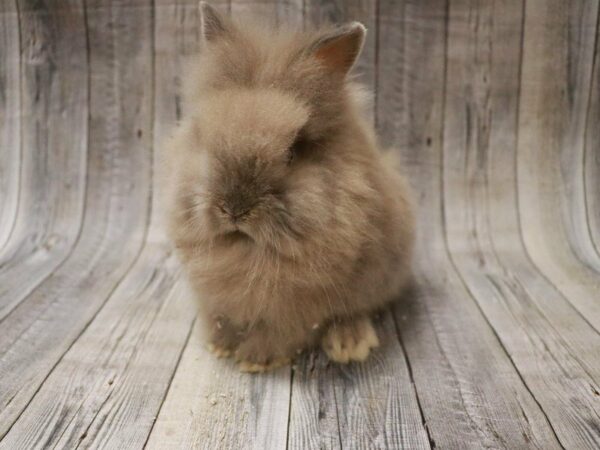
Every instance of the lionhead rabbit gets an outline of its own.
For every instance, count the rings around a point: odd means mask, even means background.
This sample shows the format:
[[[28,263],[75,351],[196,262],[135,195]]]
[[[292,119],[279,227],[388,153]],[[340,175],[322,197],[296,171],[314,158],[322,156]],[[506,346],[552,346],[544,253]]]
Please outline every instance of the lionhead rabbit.
[[[202,3],[203,49],[190,75],[186,117],[165,149],[168,177],[170,233],[198,297],[202,317],[206,319],[211,348],[220,356],[234,356],[243,371],[261,371],[284,364],[305,348],[320,344],[331,359],[342,363],[365,359],[378,340],[369,315],[396,297],[408,280],[413,239],[413,220],[403,181],[378,149],[372,128],[361,112],[360,91],[347,77],[362,47],[366,29],[357,22],[339,28],[310,32],[294,32],[236,23]]]

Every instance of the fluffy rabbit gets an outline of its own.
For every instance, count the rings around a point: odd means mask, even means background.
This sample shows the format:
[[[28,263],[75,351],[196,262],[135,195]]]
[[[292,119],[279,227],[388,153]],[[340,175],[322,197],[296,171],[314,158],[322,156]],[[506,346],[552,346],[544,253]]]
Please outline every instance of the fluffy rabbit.
[[[378,149],[371,124],[362,115],[359,89],[346,76],[360,53],[366,29],[357,22],[339,28],[308,32],[294,32],[236,23],[202,3],[203,47],[189,81],[187,115],[164,150],[168,169],[170,234],[198,297],[202,317],[206,319],[211,347],[219,356],[234,356],[243,371],[260,371],[283,365],[304,349],[320,344],[331,359],[342,363],[364,360],[379,341],[369,316],[399,295],[409,278],[414,224],[405,184],[388,159]]]

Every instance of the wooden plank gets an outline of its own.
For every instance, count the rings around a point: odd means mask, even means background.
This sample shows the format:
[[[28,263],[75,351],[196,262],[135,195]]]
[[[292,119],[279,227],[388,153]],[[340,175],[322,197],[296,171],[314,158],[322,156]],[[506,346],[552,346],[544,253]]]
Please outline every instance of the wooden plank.
[[[230,0],[230,12],[232,16],[239,19],[252,18],[263,20],[270,24],[276,24],[278,15],[279,3],[277,0]]]
[[[19,201],[17,218],[7,216],[7,220],[14,223],[14,228],[0,258],[0,320],[4,319],[32,290],[62,264],[71,251],[77,238],[82,222],[86,170],[87,116],[87,81],[84,20],[81,2],[75,0],[64,3],[63,8],[55,10],[42,2],[34,5],[20,1],[18,7],[20,11],[22,69],[20,82],[21,126],[20,189],[12,192],[12,203]],[[62,174],[57,179],[52,174]]]
[[[596,300],[600,286],[600,254],[592,241],[587,219],[585,179],[584,175],[586,123],[592,87],[592,73],[597,32],[599,1],[568,4],[561,2],[528,5],[524,47],[523,84],[519,125],[526,130],[519,137],[518,171],[519,183],[519,200],[524,243],[531,258],[538,268],[565,296],[594,328],[600,332],[600,303]]]
[[[540,25],[545,28],[544,34],[551,32],[562,39],[561,45],[566,51],[560,58],[554,55],[555,67],[560,75],[558,82],[561,86],[551,86],[562,90],[564,94],[563,102],[564,109],[560,112],[562,125],[556,131],[562,135],[560,146],[560,171],[563,178],[560,201],[555,204],[554,211],[562,210],[562,220],[568,241],[577,257],[596,272],[600,272],[600,255],[593,247],[586,217],[584,176],[586,128],[590,104],[592,99],[594,59],[598,38],[598,15],[600,11],[600,1],[593,1],[568,5],[560,24],[554,22],[544,23],[540,19]]]
[[[148,441],[148,448],[239,448],[243,447],[283,449],[286,445],[290,390],[290,368],[283,368],[276,372],[257,376],[240,373],[231,361],[218,360],[206,350],[202,328],[202,322],[198,322],[186,347],[165,400]],[[181,56],[192,53],[194,49],[185,44],[189,40],[184,36],[199,27],[192,25],[179,26],[182,20],[198,20],[196,5],[183,2],[176,4],[170,3],[160,7],[166,12],[157,17],[157,42],[161,43],[157,50],[157,85],[165,91],[157,97],[163,101],[157,105],[156,112],[160,124],[157,128],[166,134],[171,130],[163,124],[172,124],[175,118],[173,114],[173,99],[180,95],[177,84],[171,82],[180,74]],[[233,14],[240,14],[234,3]],[[274,14],[275,4],[270,12]]]
[[[593,71],[591,79],[591,89],[586,122],[584,160],[584,172],[587,219],[588,228],[591,235],[593,244],[600,254],[600,195],[597,188],[600,184],[600,140],[600,127],[597,126],[600,121],[600,38],[597,37],[595,51],[593,58]],[[597,22],[597,36],[600,31],[600,10]]]
[[[294,374],[288,444],[293,448],[430,448],[403,352],[390,314],[386,313],[378,329],[382,346],[363,364],[353,364],[347,367],[330,365],[323,356],[308,355],[299,360]],[[306,19],[316,26],[326,23],[343,23],[359,19],[370,29],[363,53],[356,70],[363,73],[361,79],[371,91],[375,88],[375,49],[377,33],[375,26],[375,2],[325,2],[307,2]]]
[[[335,395],[332,373],[328,366],[328,360],[322,353],[315,351],[295,362],[292,378],[292,383],[290,405],[290,419],[287,434],[287,448],[327,448],[336,449],[341,448],[341,440],[340,427],[338,421],[338,406]],[[303,29],[310,29],[330,23],[339,23],[344,21],[343,14],[338,11],[333,12],[334,17],[324,18],[321,13],[326,9],[337,8],[330,4],[326,6],[324,2],[315,2],[304,0],[303,11]]]
[[[404,88],[405,78],[399,70],[405,71],[404,51],[407,47],[405,41],[406,35],[404,30],[406,26],[406,2],[380,2],[378,10],[377,46],[378,50],[376,65],[377,77],[376,82],[377,88],[375,92],[375,121],[383,146],[397,148],[406,162],[406,154],[412,146],[408,146],[406,140],[409,135],[408,130],[405,126],[405,95]],[[423,103],[430,99],[426,98]]]
[[[289,431],[289,448],[429,448],[429,440],[423,424],[404,354],[399,342],[391,314],[387,313],[382,317],[377,329],[381,344],[364,363],[344,366],[331,364],[321,355],[316,359],[314,354],[306,356],[298,362],[293,381],[292,410]]]
[[[185,80],[190,61],[197,55],[201,44],[201,24],[199,3],[195,0],[154,0],[154,42],[153,47],[154,69],[154,116],[153,131],[154,157],[152,211],[151,221],[148,239],[157,242],[167,242],[166,227],[167,218],[162,200],[164,197],[159,179],[164,172],[163,155],[165,141],[170,137],[183,118],[185,103],[182,97]],[[216,8],[223,14],[228,14],[230,1],[210,2]]]
[[[0,67],[0,212],[0,252],[8,240],[12,232],[17,213],[19,193],[20,170],[21,160],[21,144],[20,133],[21,129],[20,68],[20,39],[18,13],[16,1],[5,1],[0,6],[0,60],[4,62]]]
[[[103,2],[93,15],[88,15],[88,42],[90,49],[90,123],[85,217],[79,240],[69,259],[9,315],[0,325],[0,405],[0,436],[6,434],[52,369],[97,313],[139,254],[147,225],[151,157],[147,150],[150,146],[151,76],[150,9],[133,7],[116,10],[114,6]],[[86,36],[77,36],[77,16],[83,21],[83,9],[64,4],[58,11],[68,19],[62,27],[52,25],[51,30],[62,29],[66,34],[71,30],[71,35],[53,43],[57,53],[72,51],[72,41],[79,41],[81,55],[68,55],[73,63],[86,54]],[[69,166],[71,171],[81,176],[82,168]],[[121,104],[121,98],[127,94],[127,104]],[[63,174],[66,181],[72,177],[71,172]],[[75,85],[69,85],[69,92],[77,90]],[[64,214],[76,215],[73,211],[64,210]],[[40,86],[40,92],[46,92],[49,88]],[[38,189],[45,189],[44,183],[38,183]],[[87,78],[85,69],[80,77]],[[73,118],[69,130],[77,120]],[[56,121],[62,115],[54,114]]]
[[[290,387],[290,368],[282,368],[266,374],[256,375],[241,373],[231,360],[219,360],[206,350],[201,322],[198,322],[187,345],[167,397],[148,442],[147,449],[207,448],[226,448],[285,449],[287,428]]]
[[[336,395],[336,382],[341,374],[339,368],[331,364],[323,352],[314,351],[304,356],[295,363],[294,367],[291,403],[291,416],[288,431],[288,448],[295,449],[313,448],[342,449],[341,427],[339,423],[340,407]]]
[[[518,118],[519,105],[517,96],[506,96],[507,92],[518,92],[520,80],[519,70],[522,2],[516,1],[497,9],[493,4],[452,3],[449,36],[444,142],[444,211],[449,249],[462,278],[496,332],[528,388],[542,408],[562,445],[572,448],[594,448],[598,443],[593,423],[598,413],[590,386],[596,387],[600,367],[592,354],[600,350],[600,336],[536,270],[521,247],[516,206],[515,152],[517,148],[517,135],[527,135],[533,125],[531,119]],[[530,89],[523,84],[520,113],[527,98]],[[526,181],[522,189],[529,189]]]
[[[560,448],[544,415],[524,384],[477,305],[470,296],[448,257],[444,233],[447,224],[442,213],[446,207],[441,196],[442,150],[448,145],[444,140],[444,120],[450,120],[446,99],[465,94],[451,83],[459,78],[457,71],[461,66],[454,44],[457,39],[477,27],[465,21],[469,11],[468,4],[453,1],[447,10],[446,2],[381,2],[380,7],[380,36],[398,45],[380,45],[379,84],[382,90],[377,103],[386,141],[403,143],[402,156],[412,180],[419,206],[419,234],[416,269],[416,290],[400,303],[396,311],[396,319],[432,444],[441,448],[524,448],[529,447]],[[385,87],[386,80],[392,80],[392,86]],[[453,151],[460,153],[464,148],[456,147]]]
[[[299,29],[303,29],[304,25],[305,5],[305,0],[277,0],[277,20],[278,26]]]

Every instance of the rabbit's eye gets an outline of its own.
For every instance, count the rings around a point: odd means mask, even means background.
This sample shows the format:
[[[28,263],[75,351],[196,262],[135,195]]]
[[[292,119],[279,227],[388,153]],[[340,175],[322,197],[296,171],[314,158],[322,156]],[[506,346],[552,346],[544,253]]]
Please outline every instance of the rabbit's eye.
[[[287,161],[288,165],[291,164],[294,159],[300,155],[307,144],[307,141],[301,131],[296,137],[293,143],[289,146],[287,157]]]

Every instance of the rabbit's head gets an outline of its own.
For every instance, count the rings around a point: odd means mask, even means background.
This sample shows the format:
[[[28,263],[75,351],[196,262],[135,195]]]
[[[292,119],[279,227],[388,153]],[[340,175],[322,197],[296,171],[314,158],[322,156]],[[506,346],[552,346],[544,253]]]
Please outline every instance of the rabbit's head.
[[[189,81],[187,131],[184,154],[180,164],[182,179],[180,197],[184,204],[185,218],[193,223],[191,227],[212,237],[271,243],[284,236],[294,240],[317,229],[331,213],[334,200],[327,191],[328,179],[345,176],[343,135],[352,115],[356,114],[347,87],[347,74],[360,52],[365,35],[365,28],[358,23],[318,32],[288,32],[238,24],[203,3],[202,8],[203,48]]]

